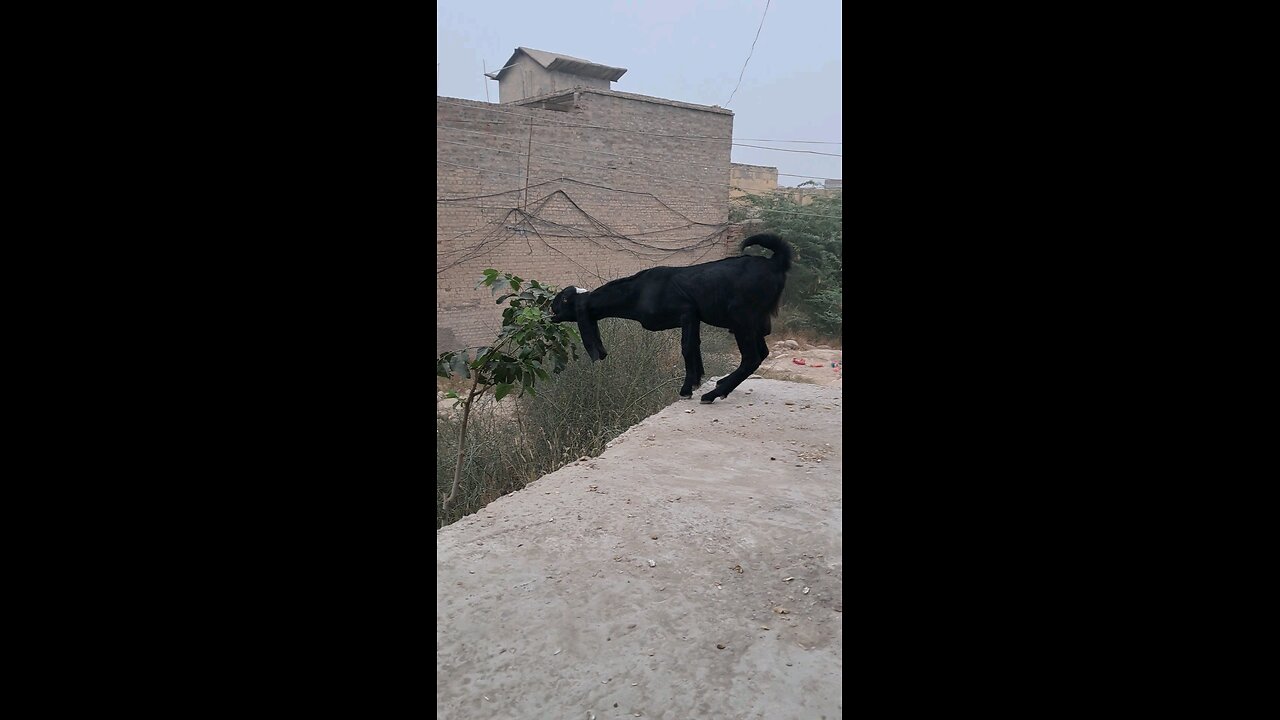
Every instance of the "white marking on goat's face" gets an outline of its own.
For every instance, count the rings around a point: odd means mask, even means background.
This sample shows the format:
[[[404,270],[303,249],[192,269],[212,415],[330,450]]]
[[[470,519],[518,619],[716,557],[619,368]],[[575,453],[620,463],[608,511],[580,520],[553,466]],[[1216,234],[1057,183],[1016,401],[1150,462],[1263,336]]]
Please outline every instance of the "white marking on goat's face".
[[[587,289],[578,287],[576,288],[575,288],[578,294],[588,293],[589,292]]]

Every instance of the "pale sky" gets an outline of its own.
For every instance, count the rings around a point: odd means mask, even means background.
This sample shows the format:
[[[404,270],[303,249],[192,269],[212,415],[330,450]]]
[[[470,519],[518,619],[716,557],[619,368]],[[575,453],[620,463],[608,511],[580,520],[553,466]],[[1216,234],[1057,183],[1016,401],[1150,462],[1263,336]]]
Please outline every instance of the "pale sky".
[[[770,0],[765,15],[766,0],[559,0],[552,2],[497,0],[438,0],[437,9],[438,95],[497,103],[499,83],[483,78],[484,67],[491,72],[503,66],[518,46],[572,56],[628,70],[611,89],[692,103],[722,106],[734,111],[734,142],[843,155],[842,145],[781,142],[798,140],[834,143],[842,141],[841,3],[837,0]],[[780,185],[793,186],[810,179],[842,179],[842,158],[733,146],[732,162],[778,167]],[[759,35],[737,91],[733,93],[759,27]]]

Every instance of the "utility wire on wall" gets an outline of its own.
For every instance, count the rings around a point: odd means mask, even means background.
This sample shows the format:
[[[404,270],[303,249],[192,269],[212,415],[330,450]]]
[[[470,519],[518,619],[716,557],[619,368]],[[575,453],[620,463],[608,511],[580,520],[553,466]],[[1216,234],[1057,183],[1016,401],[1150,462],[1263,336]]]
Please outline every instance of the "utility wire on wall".
[[[556,120],[552,123],[533,123],[533,113],[516,113],[495,108],[457,103],[437,98],[438,103],[460,107],[472,108],[479,111],[517,116],[519,122],[508,122],[475,120],[487,124],[518,125],[522,131],[527,126],[526,121],[542,127],[569,127],[598,129],[676,139],[683,139],[704,141],[721,140],[730,140],[730,145],[785,152],[811,154],[843,158],[842,155],[786,148],[774,148],[734,142],[732,137],[686,135],[676,135],[633,130],[602,125],[585,124]],[[583,150],[579,148],[540,141],[531,141],[531,143],[551,147],[601,154],[630,159],[672,163],[655,159],[624,155],[598,150]],[[514,140],[513,136],[497,133],[490,133],[439,124],[441,122],[467,122],[466,120],[454,118],[442,120],[438,119],[437,129],[450,130]],[[813,179],[823,177],[817,173],[802,174],[779,172],[779,177],[792,177]],[[770,142],[799,142],[817,144],[843,144],[835,141],[794,141],[761,139],[751,138],[752,140]]]
[[[599,277],[550,242],[547,238],[561,238],[587,241],[613,252],[621,251],[649,261],[706,248],[698,259],[706,256],[717,244],[717,240],[732,223],[701,223],[676,210],[652,193],[624,190],[565,177],[533,183],[531,173],[533,130],[537,116],[534,112],[513,113],[495,109],[440,101],[447,104],[512,115],[528,123],[528,139],[438,125],[438,129],[495,137],[509,141],[525,140],[527,151],[507,150],[451,140],[437,141],[488,152],[526,157],[524,173],[513,173],[438,160],[438,164],[523,179],[523,193],[519,187],[513,190],[476,196],[438,199],[438,203],[469,199],[494,198],[515,193],[515,207],[504,205],[453,205],[453,207],[475,207],[479,209],[504,211],[501,217],[494,217],[482,226],[456,235],[447,242],[451,244],[460,239],[488,228],[488,232],[477,242],[441,251],[445,257],[461,255],[437,271],[438,274],[492,250],[516,237],[523,238],[531,254],[530,231],[542,243],[588,273]],[[531,207],[530,189],[558,181],[571,182],[615,192],[623,192],[648,196],[674,214],[686,220],[688,224],[637,232],[634,236],[655,235],[686,230],[697,225],[713,227],[712,231],[690,243],[688,238],[660,242],[685,243],[677,247],[657,245],[635,239],[617,231],[585,209],[561,188],[541,198]],[[661,176],[566,160],[551,156],[536,155],[540,160],[672,182],[692,183],[701,187],[722,187],[735,189],[732,184]],[[541,216],[557,196],[561,197],[588,223],[585,228],[575,220],[572,226]],[[675,166],[673,162],[586,149],[537,141],[542,146]],[[656,136],[712,140],[712,136],[679,136],[557,121],[545,127],[587,127]],[[766,147],[760,149],[799,152],[840,157],[836,154]],[[714,170],[706,164],[684,163],[690,167],[699,167],[708,173]],[[812,213],[774,212],[792,214],[839,218]],[[723,171],[716,167],[716,175]]]
[[[657,196],[647,192],[620,189],[561,176],[557,178],[541,181],[529,187],[534,187],[560,181],[569,182],[592,186],[610,191],[645,195],[651,197],[668,209],[697,224],[710,225],[715,223],[705,223],[694,221],[671,208]],[[470,170],[520,178],[526,178],[524,174],[494,170],[459,164],[437,159],[437,163]],[[522,191],[517,189],[482,195],[464,196],[449,198],[438,198],[436,203],[492,197]],[[746,194],[762,197],[770,197],[767,195],[760,195],[756,193],[751,193],[732,185],[726,185],[729,189],[740,190]],[[812,213],[788,213],[810,215]],[[815,215],[819,217],[836,217],[828,216]]]
[[[669,160],[622,154],[600,150],[564,145],[542,141],[531,141],[532,144],[593,154],[604,155],[632,160],[636,160],[675,165],[683,165],[694,167],[706,168],[706,163],[676,163]],[[512,141],[516,140],[515,136],[437,125],[437,130],[447,130],[470,134],[487,136]],[[813,175],[803,175],[784,173],[777,174],[795,177],[816,177]],[[795,152],[808,152],[810,151],[789,150],[778,148],[767,148]],[[449,142],[451,141],[437,140],[439,142]]]
[[[557,182],[565,182],[602,189],[613,192],[640,195],[650,198],[670,212],[693,224],[707,226],[717,226],[723,223],[715,222],[711,223],[694,220],[681,212],[673,208],[659,197],[650,192],[620,189],[567,177],[562,176],[557,178],[536,183],[529,187],[537,187]],[[473,199],[485,198],[520,192],[520,188],[516,189],[483,195],[463,196],[451,198],[438,198],[436,203]],[[500,171],[494,171],[437,160],[437,162],[456,167],[517,177],[525,177],[521,174],[517,174]]]
[[[729,187],[728,183],[716,183],[704,180],[695,180],[684,178],[675,178],[660,176],[645,172],[628,171],[604,166],[599,166],[562,159],[550,156],[528,154],[512,150],[503,150],[454,141],[438,140],[438,142],[494,151],[498,153],[515,155],[520,157],[535,158],[556,163],[575,165],[587,168],[606,170],[612,172],[633,175],[674,182],[688,183],[704,187],[709,186]]]
[[[526,188],[475,196],[471,198],[491,198],[514,194],[514,208],[503,205],[450,205],[454,207],[476,207],[480,209],[505,211],[500,218],[496,216],[488,222],[489,232],[476,243],[457,248],[443,250],[441,254],[446,257],[460,252],[465,254],[437,270],[438,274],[480,255],[500,236],[499,245],[511,239],[503,233],[504,229],[520,234],[528,244],[528,232],[533,232],[543,244],[572,261],[570,257],[549,242],[546,237],[586,240],[611,251],[623,251],[648,261],[660,261],[681,253],[707,248],[698,259],[710,252],[718,237],[730,226],[727,222],[701,223],[676,210],[652,193],[623,190],[563,177],[559,180],[607,190],[647,196],[673,214],[685,220],[687,224],[639,232],[636,236],[675,232],[701,225],[712,227],[711,232],[691,243],[682,238],[670,241],[687,243],[677,247],[657,245],[635,239],[619,232],[584,208],[563,189],[557,189],[537,201],[534,207],[530,207],[529,190],[558,181],[545,181],[533,184],[528,168],[524,174],[485,170],[481,168],[438,160],[445,165],[515,177],[523,177]],[[566,225],[540,215],[556,197],[561,197],[589,224],[587,228]],[[527,169],[533,154],[458,143],[453,143],[492,152],[525,156]],[[455,235],[450,241],[480,231],[483,227]],[[437,202],[447,202],[469,198],[447,198]],[[556,233],[552,229],[562,229],[570,234]]]
[[[683,139],[707,141],[718,140],[729,140],[732,146],[737,146],[779,151],[809,153],[842,157],[842,155],[784,148],[774,148],[765,146],[749,145],[738,142],[734,142],[732,137],[677,135],[664,134],[598,125],[574,124],[568,122],[560,124],[534,123],[541,127],[573,127],[608,130],[616,132],[623,132],[661,137],[671,139]],[[759,142],[782,142],[841,145],[841,142],[776,140],[760,139],[749,139]],[[526,123],[504,123],[489,121],[477,121],[489,124],[511,124],[526,128]],[[492,112],[506,112],[497,109],[478,107],[474,109]],[[468,132],[462,128],[451,128],[447,126],[437,125],[437,128],[450,129]],[[442,122],[468,122],[460,119],[449,119]],[[516,113],[509,113],[524,117],[533,116]],[[561,123],[558,119],[555,123]]]
[[[517,207],[495,206],[475,206],[506,211],[501,218],[496,217],[480,227],[455,235],[450,241],[478,232],[488,227],[489,231],[476,243],[461,247],[439,250],[441,256],[461,255],[436,270],[438,275],[496,249],[513,238],[504,231],[522,236],[532,254],[527,233],[532,232],[541,243],[587,273],[603,281],[608,280],[585,267],[572,256],[551,243],[547,237],[584,240],[611,251],[628,253],[650,262],[661,262],[681,253],[705,249],[693,262],[701,261],[719,243],[718,238],[735,223],[718,223],[709,233],[682,246],[664,247],[637,240],[617,231],[582,207],[563,190],[558,189],[536,201],[532,211]],[[595,231],[554,221],[540,215],[553,199],[559,195],[576,209]],[[682,225],[634,234],[649,235],[686,229],[697,223]],[[839,219],[841,217],[755,208],[760,211],[794,215],[806,215]],[[569,234],[539,230],[539,225],[566,230]],[[498,194],[520,193],[516,190]]]
[[[540,127],[581,127],[605,129],[638,134],[654,135],[671,139],[714,140],[728,140],[802,144],[843,145],[842,141],[822,141],[761,138],[747,138],[712,136],[678,135],[656,133],[604,126],[576,124],[565,124],[569,121],[557,121],[553,123],[536,123]],[[518,125],[525,128],[527,123],[501,120],[490,120],[459,118],[450,118],[441,120],[446,122],[493,125]],[[476,106],[467,106],[479,110],[487,110],[487,108]]]
[[[717,244],[717,239],[731,224],[720,223],[707,234],[695,239],[691,243],[675,247],[664,247],[636,240],[618,232],[583,208],[562,192],[558,190],[539,200],[534,212],[527,212],[517,207],[505,208],[507,212],[500,218],[496,217],[478,228],[456,235],[450,240],[456,240],[465,235],[475,233],[488,227],[489,231],[477,243],[457,248],[440,250],[439,255],[446,257],[462,253],[462,256],[437,269],[438,275],[451,268],[490,252],[511,239],[511,235],[503,235],[504,230],[524,235],[527,243],[527,232],[532,232],[550,249],[564,256],[579,267],[583,267],[570,256],[547,241],[546,237],[586,240],[611,251],[627,252],[638,258],[654,261],[662,261],[681,253],[707,248],[702,257]],[[544,218],[538,215],[556,194],[562,195],[589,222],[595,233]],[[571,231],[569,235],[544,232],[538,229],[539,224]],[[683,229],[678,226],[636,235]],[[627,247],[623,242],[655,252],[647,252]]]
[[[527,154],[512,150],[505,150],[449,140],[437,140],[437,142],[490,151],[499,153],[515,155],[521,157],[536,158],[562,164],[569,164],[588,168],[651,178],[664,181],[689,183],[703,187],[721,187],[732,188],[731,183],[720,183],[703,180],[696,180],[684,178],[675,178],[656,175],[651,173],[631,171],[561,159],[551,156]],[[646,158],[631,158],[656,162],[665,162]],[[811,175],[794,175],[798,177],[816,177]],[[443,161],[437,161],[447,164],[453,164]]]

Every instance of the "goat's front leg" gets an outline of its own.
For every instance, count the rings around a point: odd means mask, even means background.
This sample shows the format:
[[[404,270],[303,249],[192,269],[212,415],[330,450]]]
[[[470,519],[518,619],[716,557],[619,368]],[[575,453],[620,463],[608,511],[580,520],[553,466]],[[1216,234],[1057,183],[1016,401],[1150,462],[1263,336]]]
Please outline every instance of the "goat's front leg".
[[[685,380],[678,394],[683,398],[691,398],[693,389],[701,383],[703,373],[702,358],[700,351],[700,322],[697,317],[687,316],[682,319],[682,330],[681,345],[683,357],[685,361]]]
[[[725,398],[742,382],[759,367],[767,353],[767,344],[763,342],[763,337],[743,329],[734,331],[735,338],[742,357],[741,363],[737,369],[717,382],[715,389],[705,394],[700,398],[700,402],[706,404],[712,403],[718,398]]]

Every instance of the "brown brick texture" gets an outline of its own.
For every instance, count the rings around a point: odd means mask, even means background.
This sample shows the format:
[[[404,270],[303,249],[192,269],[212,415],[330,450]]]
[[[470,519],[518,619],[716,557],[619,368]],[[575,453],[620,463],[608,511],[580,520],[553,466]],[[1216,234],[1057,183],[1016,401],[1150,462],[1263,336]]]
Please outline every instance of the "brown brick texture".
[[[553,102],[567,111],[437,97],[437,352],[489,343],[500,327],[501,309],[488,289],[474,287],[487,267],[563,287],[569,285],[591,288],[654,266],[680,266],[720,259],[732,253],[727,234],[732,115],[586,90]]]

